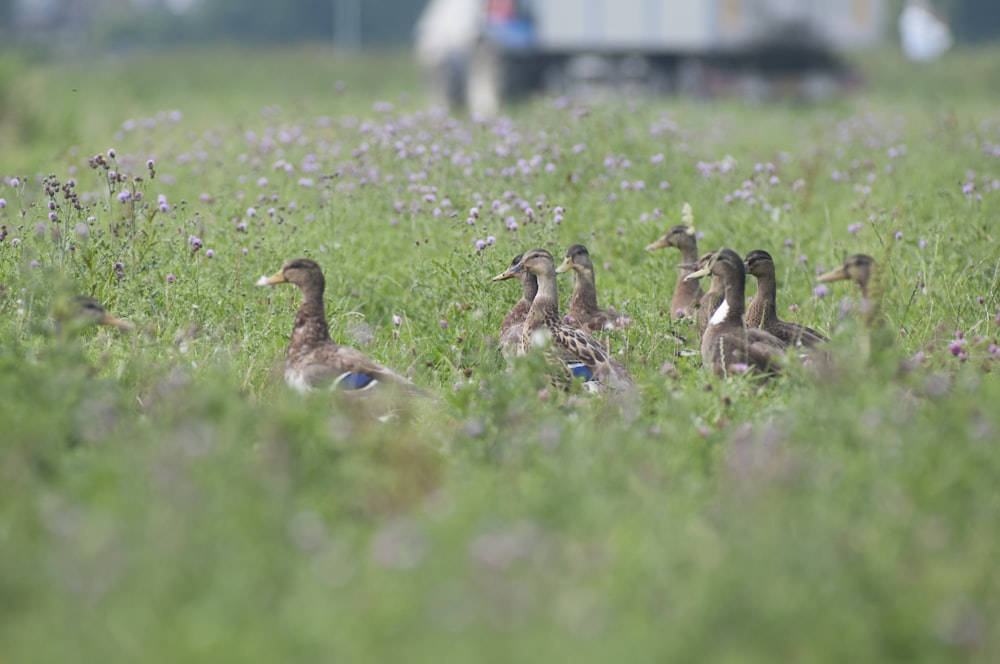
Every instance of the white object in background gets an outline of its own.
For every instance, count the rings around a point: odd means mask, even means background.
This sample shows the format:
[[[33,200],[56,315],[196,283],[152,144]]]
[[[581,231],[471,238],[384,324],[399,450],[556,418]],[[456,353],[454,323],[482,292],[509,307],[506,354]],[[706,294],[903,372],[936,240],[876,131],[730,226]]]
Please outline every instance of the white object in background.
[[[952,38],[949,26],[934,14],[924,0],[909,0],[899,18],[899,27],[902,47],[905,55],[912,61],[924,62],[936,59],[949,49],[952,44]]]

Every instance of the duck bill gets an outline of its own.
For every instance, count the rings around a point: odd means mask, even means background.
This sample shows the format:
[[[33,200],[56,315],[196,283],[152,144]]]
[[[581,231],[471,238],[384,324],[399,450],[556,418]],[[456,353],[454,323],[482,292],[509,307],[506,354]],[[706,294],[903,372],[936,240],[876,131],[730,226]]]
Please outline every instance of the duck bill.
[[[497,275],[490,280],[492,281],[499,281],[509,279],[517,276],[524,272],[524,266],[519,264],[519,265],[512,266],[500,274]]]
[[[105,313],[99,322],[99,324],[115,328],[123,332],[131,331],[134,327],[134,325],[126,320],[115,317]]]
[[[843,266],[835,270],[826,273],[818,277],[817,281],[823,283],[849,279],[846,269]]]
[[[256,283],[257,286],[274,286],[274,285],[287,282],[281,270],[273,275],[269,276],[262,276]]]
[[[684,277],[684,280],[687,281],[700,279],[711,274],[711,266],[706,266],[702,268],[690,273]]]
[[[664,248],[670,246],[667,236],[661,238],[650,244],[645,247],[645,251],[652,251]]]
[[[676,265],[676,267],[684,270],[693,271],[697,270],[699,266],[699,263],[682,263]]]
[[[559,266],[555,268],[555,273],[563,273],[569,271],[573,268],[573,263],[571,258],[567,257]]]

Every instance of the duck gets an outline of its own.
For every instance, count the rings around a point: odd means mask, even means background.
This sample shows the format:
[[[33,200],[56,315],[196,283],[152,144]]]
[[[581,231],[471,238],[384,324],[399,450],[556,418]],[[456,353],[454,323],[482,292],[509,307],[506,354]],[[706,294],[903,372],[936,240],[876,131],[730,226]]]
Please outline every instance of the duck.
[[[709,371],[720,377],[739,372],[749,371],[764,375],[772,375],[780,372],[786,343],[769,332],[758,328],[747,328],[744,321],[746,274],[743,259],[732,249],[724,248],[716,252],[707,265],[685,277],[695,279],[710,275],[713,282],[711,290],[718,290],[723,293],[723,299],[710,318],[701,343],[702,364]]]
[[[674,247],[680,250],[682,262],[686,264],[698,263],[699,259],[694,227],[686,224],[679,224],[672,227],[659,239],[645,247],[647,252],[667,247]],[[698,304],[704,294],[700,282],[696,280],[685,281],[686,272],[682,270],[678,274],[670,304],[670,314],[675,318],[694,317],[698,309]]]
[[[817,280],[822,283],[846,280],[854,282],[859,288],[862,297],[858,308],[864,323],[870,327],[876,326],[881,323],[880,301],[879,270],[877,261],[871,256],[864,254],[854,254],[848,256],[841,267],[820,275]]]
[[[871,295],[870,290],[877,267],[877,262],[871,256],[864,254],[854,254],[847,257],[842,266],[819,276],[817,280],[822,283],[844,280],[849,280],[858,285],[863,298],[870,299]]]
[[[512,278],[523,272],[536,276],[538,288],[523,325],[521,341],[521,353],[526,353],[534,346],[544,344],[547,337],[550,342],[545,346],[552,351],[547,353],[550,364],[560,366],[549,375],[554,385],[565,388],[574,377],[582,378],[588,390],[592,391],[605,387],[616,389],[631,388],[633,383],[628,371],[593,337],[584,330],[566,323],[559,317],[559,301],[555,260],[550,252],[540,248],[526,251],[519,262],[493,278],[494,281]]]
[[[758,291],[745,311],[744,318],[747,328],[758,328],[769,332],[790,346],[802,346],[811,348],[829,341],[827,337],[809,327],[779,319],[776,313],[776,280],[774,259],[767,251],[758,249],[748,253],[744,259],[745,272],[755,277]]]
[[[55,329],[62,336],[72,336],[85,328],[97,325],[111,327],[121,332],[128,332],[134,329],[134,325],[128,321],[109,314],[101,302],[92,296],[78,295],[68,301],[57,298],[53,313],[55,320]]]
[[[99,300],[90,296],[79,295],[74,297],[73,304],[76,311],[74,318],[88,325],[99,325],[108,326],[124,332],[134,330],[134,325],[128,321],[109,314]]]
[[[694,307],[695,321],[699,339],[703,337],[710,318],[718,308],[724,298],[720,281],[712,279],[708,290],[703,294]],[[703,254],[696,262],[679,264],[678,267],[688,272],[683,279],[689,282],[695,281],[709,274],[706,270],[717,252],[711,251]]]
[[[345,393],[363,393],[387,385],[411,396],[430,396],[426,392],[401,375],[376,362],[357,349],[337,343],[330,338],[323,299],[326,281],[319,263],[309,258],[299,258],[286,262],[274,275],[261,277],[255,285],[270,287],[287,282],[299,288],[302,300],[295,317],[286,357],[284,376],[286,382],[292,389],[303,394],[319,389],[341,390]]]
[[[569,304],[567,314],[567,322],[574,326],[591,333],[615,329],[627,325],[629,320],[628,316],[622,312],[612,311],[598,307],[596,283],[592,261],[589,252],[583,244],[574,244],[567,249],[564,261],[555,269],[555,273],[575,272],[575,285]]]
[[[526,271],[521,271],[516,275],[522,284],[522,296],[504,318],[500,327],[499,342],[502,354],[510,364],[514,356],[521,354],[521,339],[523,327],[531,305],[538,290],[538,283],[535,275]],[[519,254],[512,259],[507,269],[511,269],[521,261],[523,254]]]

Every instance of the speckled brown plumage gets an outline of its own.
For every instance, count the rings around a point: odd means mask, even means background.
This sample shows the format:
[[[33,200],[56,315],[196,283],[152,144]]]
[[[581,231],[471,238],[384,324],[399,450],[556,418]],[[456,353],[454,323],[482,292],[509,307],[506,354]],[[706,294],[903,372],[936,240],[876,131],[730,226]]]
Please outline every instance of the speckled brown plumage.
[[[567,315],[569,324],[591,333],[614,329],[624,326],[628,323],[628,316],[622,312],[603,309],[598,305],[596,283],[593,265],[588,251],[584,245],[576,244],[568,247],[565,259],[555,271],[559,273],[573,271],[575,276],[575,284],[568,308]]]
[[[675,318],[695,316],[699,302],[704,294],[700,282],[696,280],[684,280],[688,272],[683,269],[679,269],[670,305],[670,313]],[[671,228],[658,240],[646,246],[645,251],[651,251],[667,247],[674,247],[680,250],[682,264],[689,264],[697,263],[699,259],[694,228],[682,223]]]
[[[776,313],[776,280],[775,267],[772,256],[764,250],[753,250],[746,255],[744,262],[747,273],[755,277],[757,284],[757,292],[745,312],[744,319],[747,327],[763,329],[777,337],[788,345],[813,347],[828,341],[827,337],[808,327],[795,323],[781,320]]]
[[[537,278],[538,288],[523,326],[521,343],[522,351],[526,352],[535,345],[544,342],[546,335],[549,339],[547,356],[551,364],[559,366],[552,373],[553,382],[561,386],[567,384],[572,376],[567,363],[582,363],[602,385],[614,388],[632,387],[632,381],[626,369],[602,347],[600,343],[583,330],[564,323],[559,316],[557,282],[554,259],[550,253],[543,249],[533,249],[524,254],[521,261],[494,279],[511,278],[522,272],[529,272]]]
[[[719,376],[747,370],[767,374],[779,371],[785,343],[765,330],[746,327],[744,322],[745,300],[745,270],[742,258],[735,252],[729,249],[722,249],[716,254],[705,268],[691,274],[688,278],[698,278],[711,273],[714,287],[723,292],[723,301],[710,319],[702,340],[701,352],[703,364],[706,369]]]
[[[521,353],[521,341],[523,326],[538,289],[537,279],[534,274],[523,270],[516,275],[522,284],[522,296],[504,318],[500,327],[499,344],[503,355],[510,362],[513,357]],[[519,254],[511,262],[508,269],[512,268],[519,263],[524,254]]]
[[[359,392],[383,384],[393,385],[408,394],[426,396],[427,394],[404,377],[375,362],[356,349],[336,343],[330,338],[323,300],[325,282],[321,267],[313,260],[303,258],[287,262],[274,276],[261,278],[256,284],[264,287],[289,282],[301,290],[302,301],[296,314],[286,356],[285,379],[289,386],[301,392],[334,387],[342,388],[347,392]]]

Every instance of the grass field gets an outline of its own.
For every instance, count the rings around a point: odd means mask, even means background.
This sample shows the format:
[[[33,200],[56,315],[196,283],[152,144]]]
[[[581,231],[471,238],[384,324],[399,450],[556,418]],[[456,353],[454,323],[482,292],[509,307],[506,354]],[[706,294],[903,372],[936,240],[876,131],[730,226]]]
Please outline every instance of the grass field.
[[[1000,253],[1000,69],[995,52],[963,52],[922,71],[885,54],[862,61],[869,90],[822,106],[703,104],[673,99],[536,100],[493,122],[474,121],[427,109],[419,79],[401,55],[349,60],[318,48],[286,52],[212,51],[55,63],[0,57],[0,487],[0,660],[13,662],[538,661],[613,662],[993,662],[1000,659],[1000,382]],[[765,386],[744,377],[710,378],[699,365],[693,325],[668,315],[679,255],[642,249],[679,220],[683,202],[692,204],[702,248],[769,249],[778,264],[779,314],[831,334],[835,363],[822,373],[799,367]],[[508,370],[494,345],[499,322],[520,294],[515,282],[491,283],[517,253],[541,245],[558,256],[575,241],[587,244],[595,261],[601,302],[629,312],[633,323],[609,341],[640,387],[633,403],[548,390],[534,357]],[[303,255],[325,268],[331,333],[442,396],[437,402],[407,404],[397,419],[382,425],[329,394],[300,397],[285,386],[280,372],[299,294],[292,288],[256,289],[256,279]],[[872,333],[843,311],[856,290],[845,282],[817,291],[816,275],[857,251],[876,256],[885,274],[884,327]],[[75,293],[92,294],[137,327],[131,335],[104,328],[71,332],[52,321]]]

